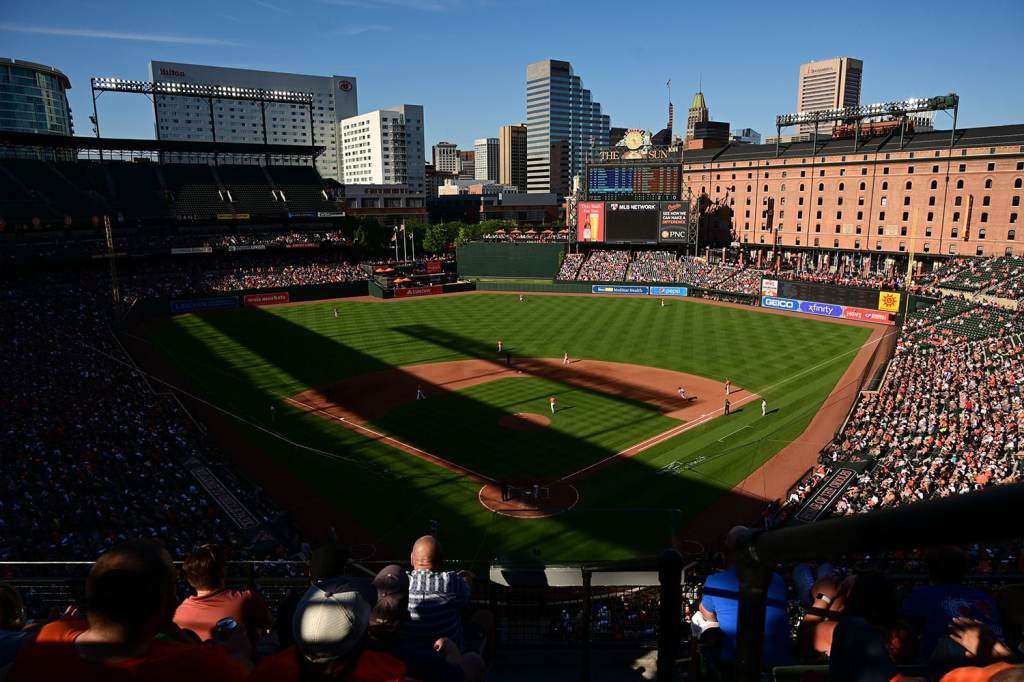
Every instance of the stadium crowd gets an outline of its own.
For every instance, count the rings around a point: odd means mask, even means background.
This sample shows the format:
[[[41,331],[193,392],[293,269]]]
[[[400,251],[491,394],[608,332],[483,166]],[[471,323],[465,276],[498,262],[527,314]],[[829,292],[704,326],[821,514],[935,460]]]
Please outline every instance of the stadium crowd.
[[[764,270],[709,262],[705,259],[686,256],[677,257],[673,252],[639,250],[632,253],[626,250],[593,250],[586,254],[568,254],[557,276],[557,280],[565,280],[649,283],[679,283],[715,292],[745,296],[757,296],[760,292],[760,285]]]

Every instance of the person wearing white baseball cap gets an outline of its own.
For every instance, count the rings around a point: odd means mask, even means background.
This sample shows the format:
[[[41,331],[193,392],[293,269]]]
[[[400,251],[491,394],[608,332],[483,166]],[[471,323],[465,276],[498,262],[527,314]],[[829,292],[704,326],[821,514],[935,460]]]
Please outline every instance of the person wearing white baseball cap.
[[[365,648],[365,640],[372,608],[358,591],[356,585],[345,577],[328,581],[318,581],[309,588],[297,606],[293,620],[293,632],[296,645],[263,660],[251,673],[249,682],[311,682],[315,681],[378,682],[401,681],[406,675],[405,665],[398,659],[386,653]]]

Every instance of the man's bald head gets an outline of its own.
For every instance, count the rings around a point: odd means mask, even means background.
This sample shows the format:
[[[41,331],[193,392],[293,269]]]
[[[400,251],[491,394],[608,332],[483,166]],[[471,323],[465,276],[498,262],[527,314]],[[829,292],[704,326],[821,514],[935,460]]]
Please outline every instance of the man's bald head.
[[[86,585],[86,610],[91,624],[101,621],[135,630],[161,624],[168,615],[168,606],[173,599],[174,571],[170,556],[164,548],[149,540],[133,540],[125,543],[107,552],[96,561],[88,577]]]
[[[440,543],[434,536],[427,535],[421,537],[414,543],[410,557],[410,562],[414,570],[424,569],[433,570],[439,569],[443,561]]]

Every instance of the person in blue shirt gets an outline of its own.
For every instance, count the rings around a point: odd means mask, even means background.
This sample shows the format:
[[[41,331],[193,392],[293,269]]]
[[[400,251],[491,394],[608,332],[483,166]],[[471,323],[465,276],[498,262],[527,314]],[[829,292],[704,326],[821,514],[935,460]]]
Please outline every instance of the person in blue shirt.
[[[699,610],[705,620],[712,623],[717,622],[721,633],[721,643],[720,660],[728,665],[734,663],[736,658],[739,594],[739,583],[735,564],[739,539],[749,530],[745,527],[737,526],[730,530],[726,538],[726,560],[727,568],[708,577],[704,585]],[[773,571],[768,590],[764,637],[763,664],[767,666],[784,665],[791,661],[791,645],[787,612],[787,600],[785,584],[781,576]]]

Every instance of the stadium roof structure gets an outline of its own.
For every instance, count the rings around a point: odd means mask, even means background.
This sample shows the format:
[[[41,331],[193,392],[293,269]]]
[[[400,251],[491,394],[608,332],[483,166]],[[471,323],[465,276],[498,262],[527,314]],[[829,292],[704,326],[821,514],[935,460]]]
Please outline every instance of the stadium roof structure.
[[[158,140],[123,138],[101,138],[81,136],[67,136],[20,132],[0,132],[0,148],[36,148],[69,150],[75,152],[134,152],[218,155],[259,155],[317,157],[325,151],[324,146],[194,141]]]
[[[858,144],[851,138],[838,139],[822,136],[816,141],[801,141],[780,144],[777,152],[775,143],[757,145],[738,143],[731,143],[723,147],[699,150],[686,150],[684,163],[721,163],[792,158],[797,157],[803,158],[840,155],[871,154],[882,152],[915,152],[988,146],[1024,145],[1024,124],[957,129],[950,145],[950,130],[940,130],[920,132],[907,132],[901,147],[899,134],[895,133],[879,137],[861,138]]]

